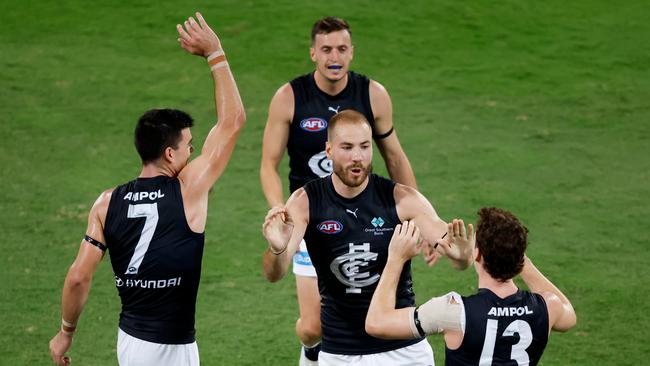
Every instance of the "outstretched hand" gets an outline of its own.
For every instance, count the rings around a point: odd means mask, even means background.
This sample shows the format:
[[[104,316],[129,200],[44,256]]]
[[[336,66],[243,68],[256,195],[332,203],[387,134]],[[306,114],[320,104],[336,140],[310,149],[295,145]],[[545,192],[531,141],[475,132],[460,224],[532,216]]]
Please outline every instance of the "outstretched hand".
[[[181,46],[188,52],[195,55],[206,57],[213,53],[213,52],[221,50],[220,40],[215,33],[206,22],[201,14],[197,11],[196,16],[198,23],[193,17],[189,17],[184,23],[184,28],[182,24],[177,24],[177,30],[179,34],[178,40]]]
[[[454,219],[452,223],[448,223],[448,233],[445,240],[441,241],[436,249],[442,254],[453,260],[460,261],[467,260],[472,254],[472,250],[474,247],[476,239],[474,229],[472,224],[469,224],[467,230],[466,229],[463,220],[458,219]]]
[[[263,233],[269,244],[271,251],[278,253],[286,250],[293,230],[293,222],[286,208],[284,207],[273,207],[268,211],[263,224]]]
[[[395,227],[394,232],[389,245],[389,258],[394,258],[405,262],[406,261],[420,253],[422,246],[420,239],[420,231],[413,221],[405,221],[401,224],[399,224]]]

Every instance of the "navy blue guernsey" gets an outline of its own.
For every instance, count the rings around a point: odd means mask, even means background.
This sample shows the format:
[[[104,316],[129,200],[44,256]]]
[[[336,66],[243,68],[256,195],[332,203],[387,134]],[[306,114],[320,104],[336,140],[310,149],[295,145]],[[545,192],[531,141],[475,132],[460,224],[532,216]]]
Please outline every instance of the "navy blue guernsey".
[[[189,228],[185,215],[179,180],[171,177],[160,176],[152,178],[140,178],[118,187],[113,191],[108,209],[104,233],[122,305],[119,323],[120,329],[137,338],[151,342],[165,344],[184,344],[195,342],[194,317],[204,243],[204,234],[195,233]]]
[[[287,149],[290,160],[289,164],[290,168],[289,179],[291,192],[301,187],[310,180],[329,175],[332,171],[331,162],[325,156],[325,143],[327,139],[327,125],[330,118],[340,111],[352,109],[362,113],[374,127],[374,118],[371,107],[369,95],[369,79],[365,76],[349,71],[347,86],[339,93],[333,96],[324,92],[317,87],[313,73],[306,74],[295,79],[290,82],[294,96],[294,112],[290,127]]]
[[[304,187],[309,199],[309,222],[304,237],[310,257],[317,273],[321,298],[322,350],[333,354],[356,355],[384,352],[415,344],[421,340],[384,340],[372,337],[365,332],[365,320],[371,299],[387,260],[389,243],[396,225],[400,223],[396,210],[393,190],[396,183],[371,173],[367,186],[362,193],[351,199],[344,198],[336,193],[330,176],[310,181]],[[398,308],[415,306],[410,261],[405,264],[398,285],[396,301]]]
[[[549,322],[546,304],[541,295],[520,290],[512,295],[502,299],[488,289],[480,289],[478,294],[463,298],[466,317],[466,323],[463,341],[460,347],[456,350],[446,349],[446,365],[487,365],[500,366],[537,365],[547,344],[549,328]]]

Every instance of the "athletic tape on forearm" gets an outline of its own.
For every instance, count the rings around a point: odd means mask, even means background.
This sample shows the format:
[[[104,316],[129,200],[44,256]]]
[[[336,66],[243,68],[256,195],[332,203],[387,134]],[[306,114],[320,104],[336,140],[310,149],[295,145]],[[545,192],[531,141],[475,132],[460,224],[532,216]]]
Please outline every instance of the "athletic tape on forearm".
[[[451,292],[443,296],[433,298],[421,305],[418,309],[418,316],[422,330],[428,335],[440,333],[444,330],[460,330],[464,331],[464,308],[460,295],[454,292]],[[419,332],[417,328],[414,315],[411,322],[411,329],[414,335],[419,338]]]
[[[211,70],[213,71],[219,68],[227,66],[228,64],[226,60],[226,56],[222,50],[218,50],[210,54],[207,58],[208,65],[209,65]]]

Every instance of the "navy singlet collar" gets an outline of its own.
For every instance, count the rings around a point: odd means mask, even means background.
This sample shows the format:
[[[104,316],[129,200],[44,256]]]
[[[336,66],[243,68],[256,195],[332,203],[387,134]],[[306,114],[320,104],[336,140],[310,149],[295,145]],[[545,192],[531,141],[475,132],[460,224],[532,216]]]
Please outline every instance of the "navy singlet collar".
[[[506,304],[511,302],[520,298],[522,293],[521,289],[517,288],[516,292],[504,298],[499,297],[499,296],[489,289],[487,288],[480,288],[479,287],[478,292],[492,298],[494,300],[500,303]]]
[[[315,80],[315,75],[316,70],[310,74],[309,80],[312,86],[320,95],[327,99],[331,100],[335,100],[339,99],[343,96],[350,90],[352,82],[351,83],[352,76],[350,71],[347,72],[347,82],[345,87],[339,93],[335,95],[331,95],[325,92],[319,88]]]
[[[374,178],[373,180],[374,173],[370,173],[368,176],[368,183],[364,190],[357,195],[351,198],[344,197],[337,192],[333,184],[332,177],[333,172],[327,179],[327,183],[336,198],[346,203],[353,203],[359,200],[371,190],[373,184]]]

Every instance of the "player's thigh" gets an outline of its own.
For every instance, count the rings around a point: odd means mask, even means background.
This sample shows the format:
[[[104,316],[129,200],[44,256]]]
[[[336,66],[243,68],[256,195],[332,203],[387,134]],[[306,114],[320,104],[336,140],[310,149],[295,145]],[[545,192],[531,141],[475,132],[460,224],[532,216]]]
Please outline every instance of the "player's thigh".
[[[298,302],[299,304],[301,322],[316,323],[320,326],[320,304],[321,300],[318,288],[318,281],[317,277],[311,277],[296,275],[296,285]]]

